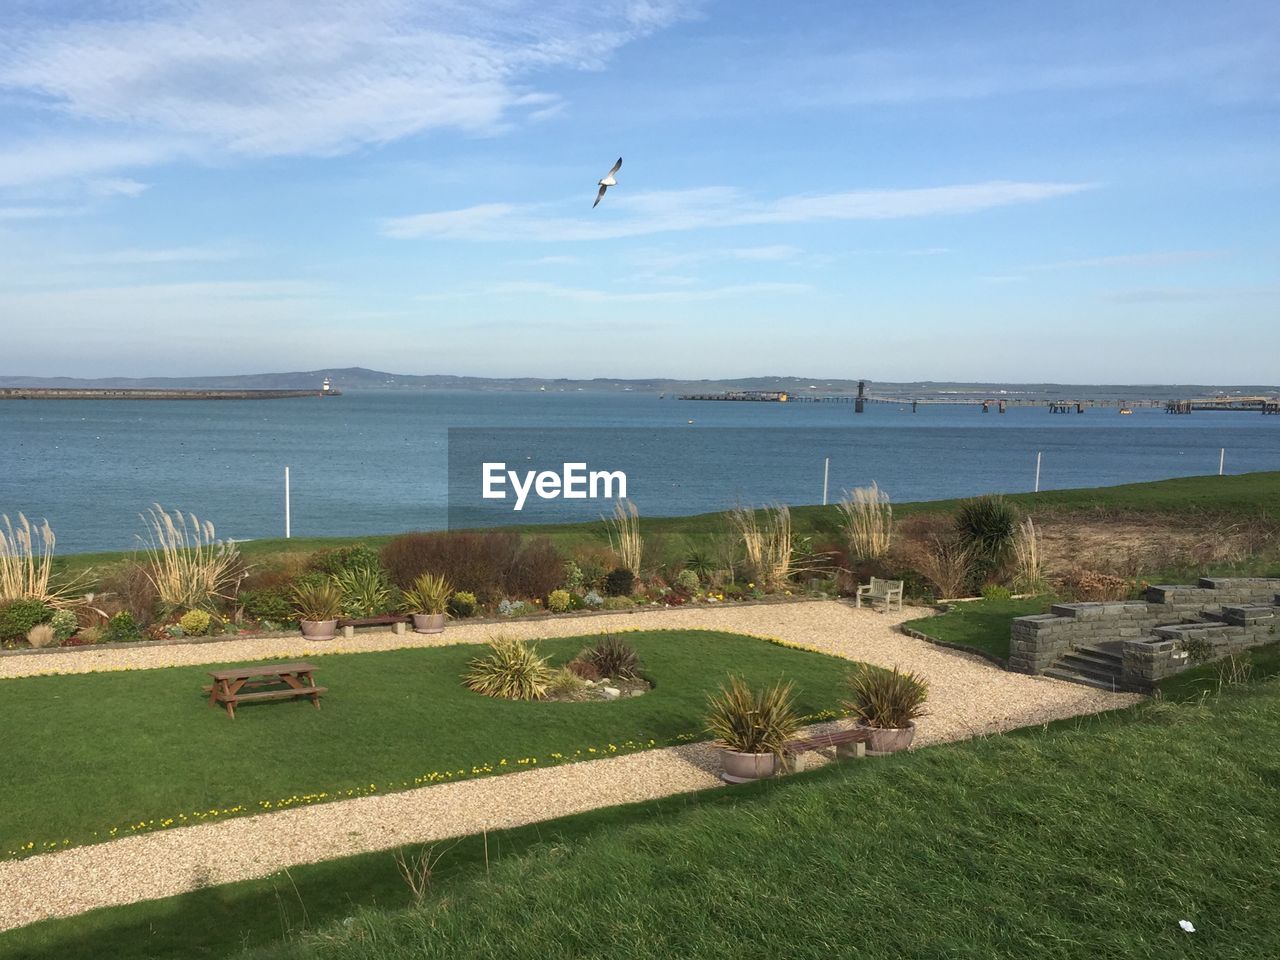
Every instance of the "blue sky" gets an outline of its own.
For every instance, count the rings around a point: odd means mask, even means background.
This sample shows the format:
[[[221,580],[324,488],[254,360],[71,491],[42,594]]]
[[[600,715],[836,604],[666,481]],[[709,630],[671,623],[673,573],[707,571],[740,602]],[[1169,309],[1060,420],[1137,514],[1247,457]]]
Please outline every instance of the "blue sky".
[[[1273,383],[1280,379],[1280,7],[1269,2],[866,3],[471,0],[467,2],[209,0],[6,0],[0,35],[0,375],[186,375],[361,365],[400,372],[486,375],[723,377],[770,374],[908,379]],[[593,211],[594,182],[622,155],[619,185]]]

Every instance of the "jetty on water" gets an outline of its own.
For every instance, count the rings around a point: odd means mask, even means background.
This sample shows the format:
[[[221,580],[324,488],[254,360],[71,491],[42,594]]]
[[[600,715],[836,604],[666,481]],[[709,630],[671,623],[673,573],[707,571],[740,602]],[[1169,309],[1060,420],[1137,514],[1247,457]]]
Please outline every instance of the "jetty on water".
[[[327,377],[318,389],[210,389],[142,388],[0,387],[0,399],[33,400],[47,399],[76,400],[252,400],[342,396],[342,392],[332,386]]]

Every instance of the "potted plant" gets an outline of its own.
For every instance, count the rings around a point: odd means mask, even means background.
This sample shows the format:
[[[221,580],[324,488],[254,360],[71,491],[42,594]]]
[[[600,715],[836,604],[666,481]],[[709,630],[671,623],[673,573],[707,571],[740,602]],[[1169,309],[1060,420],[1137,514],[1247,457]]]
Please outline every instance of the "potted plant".
[[[774,776],[781,768],[784,743],[794,738],[800,727],[800,720],[794,709],[792,684],[780,681],[769,688],[753,691],[740,677],[730,677],[729,682],[719,693],[708,697],[707,730],[716,737],[714,745],[720,748],[723,768],[722,779],[730,783],[740,783]]]
[[[923,707],[928,697],[928,681],[916,674],[900,671],[896,665],[892,670],[867,666],[850,676],[848,681],[852,696],[844,704],[868,732],[867,749],[876,753],[890,753],[908,749],[914,737],[915,720],[925,714]]]
[[[412,615],[414,632],[428,634],[441,633],[445,628],[448,601],[452,593],[452,587],[443,575],[423,573],[403,595],[403,609]]]
[[[310,640],[331,640],[336,635],[337,621],[342,611],[342,592],[338,585],[329,580],[319,582],[305,583],[294,586],[292,593],[293,604],[299,616],[302,635]]]

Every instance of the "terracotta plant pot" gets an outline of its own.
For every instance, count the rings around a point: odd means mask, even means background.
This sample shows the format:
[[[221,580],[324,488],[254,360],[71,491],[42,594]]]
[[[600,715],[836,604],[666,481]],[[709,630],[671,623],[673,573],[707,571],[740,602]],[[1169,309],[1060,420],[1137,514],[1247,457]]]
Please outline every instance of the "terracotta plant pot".
[[[445,628],[445,614],[424,614],[412,613],[413,627],[415,632],[426,634],[433,634],[443,632]]]
[[[330,640],[335,637],[337,628],[337,619],[317,621],[303,619],[300,623],[301,631],[304,637],[311,640]]]
[[[906,728],[878,728],[862,725],[868,734],[867,747],[868,752],[885,754],[906,750],[913,741],[915,730],[915,722],[910,722]]]
[[[730,783],[742,783],[774,777],[780,769],[780,761],[778,756],[772,753],[744,753],[721,748],[720,752],[723,768],[722,779]]]

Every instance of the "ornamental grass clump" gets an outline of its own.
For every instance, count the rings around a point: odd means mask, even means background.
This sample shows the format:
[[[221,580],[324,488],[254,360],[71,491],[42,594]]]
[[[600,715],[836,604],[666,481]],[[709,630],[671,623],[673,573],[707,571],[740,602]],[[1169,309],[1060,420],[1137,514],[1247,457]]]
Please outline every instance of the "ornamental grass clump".
[[[451,595],[456,599],[458,595],[453,595],[453,587],[443,575],[424,573],[418,577],[410,587],[403,592],[402,608],[407,614],[432,615],[447,614]]]
[[[1046,588],[1039,534],[1031,518],[1027,517],[1021,522],[1013,547],[1014,569],[1013,583],[1016,589],[1025,593],[1043,593]]]
[[[727,684],[717,694],[709,695],[707,701],[706,730],[715,737],[715,744],[721,748],[740,753],[781,755],[785,743],[795,737],[802,725],[794,706],[794,689],[790,682],[779,681],[770,687],[753,691],[741,677],[731,676]]]
[[[177,510],[170,514],[155,503],[142,518],[149,532],[144,547],[149,559],[147,574],[156,588],[161,604],[169,610],[206,608],[221,598],[230,598],[224,591],[233,580],[239,559],[238,548],[234,540],[218,540],[212,523]]]
[[[619,566],[628,570],[637,578],[640,574],[643,551],[643,540],[640,533],[638,509],[633,502],[626,500],[618,500],[615,505],[613,519],[605,521],[611,546],[619,562]]]
[[[0,516],[0,603],[15,600],[33,600],[53,606],[64,605],[74,591],[75,583],[64,584],[60,587],[51,585],[52,564],[56,537],[47,519],[37,526],[33,524],[20,512],[15,526],[8,515]]]
[[[728,514],[730,524],[743,550],[745,568],[752,580],[766,590],[773,590],[782,587],[796,571],[794,559],[791,516],[788,507],[781,505],[761,511],[763,518],[753,509],[739,506]]]
[[[505,637],[495,637],[489,642],[489,654],[470,660],[468,672],[463,676],[463,684],[476,693],[496,698],[511,700],[539,700],[545,697],[554,675],[545,658],[538,655],[536,649],[522,640]]]
[[[836,506],[842,516],[845,536],[851,558],[862,561],[883,559],[888,553],[892,542],[893,513],[888,494],[880,490],[874,481],[870,486],[857,488],[845,495]]]
[[[574,659],[590,665],[595,671],[597,676],[621,679],[635,679],[641,666],[638,655],[634,647],[611,635],[606,635],[594,645],[580,652]]]
[[[913,672],[902,672],[896,666],[891,670],[865,665],[847,679],[852,696],[842,704],[865,726],[880,729],[904,729],[916,719],[926,714],[923,707],[928,698],[928,681]]]

